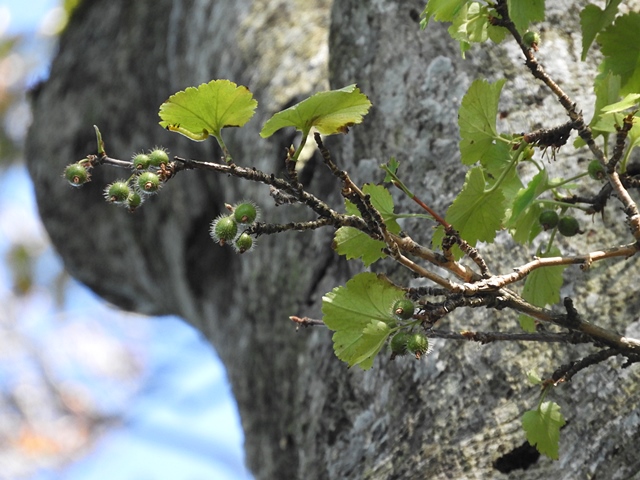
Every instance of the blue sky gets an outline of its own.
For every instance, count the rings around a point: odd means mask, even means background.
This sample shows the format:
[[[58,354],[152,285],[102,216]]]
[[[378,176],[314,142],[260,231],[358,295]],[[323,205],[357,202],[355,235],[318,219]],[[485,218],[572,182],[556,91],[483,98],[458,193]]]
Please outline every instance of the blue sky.
[[[58,331],[61,315],[69,328],[97,328],[143,358],[138,384],[117,386],[90,376],[80,370],[67,369],[65,373],[75,380],[82,380],[97,391],[107,411],[122,415],[122,422],[103,436],[83,458],[61,469],[37,471],[31,480],[137,480],[143,478],[157,480],[240,480],[252,478],[243,466],[242,434],[236,406],[231,395],[224,368],[208,343],[194,330],[177,318],[150,319],[135,315],[124,315],[109,307],[80,285],[74,282],[68,287],[67,298],[72,295],[73,301],[63,313],[53,307],[52,292],[43,291],[30,297],[31,303],[19,319],[21,329],[40,344],[63,356],[73,354],[74,344],[64,345],[64,336]],[[31,183],[23,166],[14,166],[0,174],[0,256],[4,257],[10,245],[11,235],[24,235],[46,244],[46,237],[38,220]],[[44,58],[51,49],[40,32],[43,20],[60,2],[49,0],[15,0],[0,4],[0,29],[8,24],[5,33],[27,35],[26,48],[43,49],[39,52],[29,52],[36,58]],[[51,247],[47,247],[36,263],[36,284],[47,287],[63,267]],[[0,298],[11,293],[10,278],[5,264],[0,264]],[[37,67],[39,72],[47,72],[46,63]]]

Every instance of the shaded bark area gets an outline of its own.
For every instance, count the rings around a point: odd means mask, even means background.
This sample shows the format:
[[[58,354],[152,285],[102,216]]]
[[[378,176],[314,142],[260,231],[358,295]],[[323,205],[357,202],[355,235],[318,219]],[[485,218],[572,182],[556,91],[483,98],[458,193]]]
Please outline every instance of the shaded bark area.
[[[265,221],[310,219],[301,208],[274,207],[266,188],[194,172],[180,174],[133,216],[102,201],[101,190],[107,181],[126,174],[98,169],[91,184],[75,192],[59,178],[64,166],[95,150],[92,124],[100,126],[110,155],[123,157],[160,143],[181,156],[214,160],[220,154],[210,143],[196,145],[156,126],[158,106],[173,92],[215,78],[227,78],[249,87],[263,107],[244,129],[229,132],[228,145],[238,163],[280,173],[284,149],[293,139],[285,133],[265,142],[256,134],[271,113],[319,89],[357,83],[375,105],[362,126],[328,142],[336,160],[361,181],[380,181],[377,165],[394,155],[403,163],[401,173],[424,200],[443,211],[463,182],[464,172],[458,164],[456,115],[460,100],[474,77],[515,79],[505,90],[501,109],[509,114],[498,128],[511,131],[534,129],[534,121],[560,123],[566,118],[535,80],[518,78],[523,64],[513,45],[471,51],[463,61],[441,24],[420,32],[416,19],[425,4],[418,1],[335,2],[323,1],[119,1],[85,0],[63,37],[50,77],[34,97],[34,122],[28,140],[28,158],[43,221],[71,273],[105,298],[126,309],[152,314],[178,314],[209,338],[227,367],[245,430],[248,463],[258,478],[528,478],[628,478],[640,470],[635,448],[639,441],[638,367],[620,371],[617,359],[599,366],[552,393],[570,422],[563,430],[559,462],[527,456],[519,416],[537,404],[536,389],[526,385],[525,371],[538,368],[546,376],[559,365],[579,358],[589,349],[519,344],[483,346],[436,341],[434,353],[424,361],[379,359],[371,371],[350,370],[333,356],[329,332],[321,329],[295,331],[286,318],[292,314],[319,316],[321,295],[344,281],[358,266],[347,266],[330,251],[331,231],[261,238],[256,252],[239,258],[211,244],[207,225],[227,203],[250,197],[261,205]],[[627,326],[640,305],[627,282],[637,271],[633,262],[595,267],[588,277],[570,269],[563,294],[575,296],[577,307],[611,328],[640,330],[639,321]],[[543,41],[550,46],[546,66],[562,75],[577,60],[578,4],[566,1],[547,6],[551,13]],[[442,326],[458,329],[516,328],[515,314],[477,311],[449,317]],[[490,251],[491,267],[504,272],[531,253],[510,243],[504,235]],[[331,178],[313,158],[306,168],[309,188],[338,205],[341,199]],[[572,95],[589,85],[593,67],[578,66],[562,79]],[[558,175],[585,168],[587,162],[579,154],[557,161]],[[614,211],[604,241],[623,243],[627,233],[613,227]],[[405,273],[384,262],[393,278],[408,280]],[[413,209],[408,200],[396,195],[399,208]],[[500,473],[519,463],[529,468]],[[428,240],[431,226],[418,227]],[[578,95],[585,109],[593,100]],[[404,228],[412,232],[418,223],[406,222]],[[515,451],[512,464],[503,457]]]

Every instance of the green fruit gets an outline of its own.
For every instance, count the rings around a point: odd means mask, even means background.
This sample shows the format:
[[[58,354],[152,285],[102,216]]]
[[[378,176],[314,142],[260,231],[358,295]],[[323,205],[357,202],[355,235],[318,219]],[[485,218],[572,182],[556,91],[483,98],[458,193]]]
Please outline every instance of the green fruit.
[[[418,359],[423,355],[428,353],[429,349],[429,343],[427,338],[424,334],[420,333],[414,333],[410,334],[407,340],[407,350],[413,354]]]
[[[246,233],[242,233],[234,243],[234,247],[237,253],[241,254],[251,250],[254,244],[253,239],[250,235]]]
[[[589,163],[588,168],[588,173],[591,178],[595,180],[603,180],[606,175],[605,169],[598,159],[594,159]]]
[[[64,171],[64,176],[69,183],[74,187],[78,187],[89,181],[90,175],[88,169],[82,164],[78,162],[67,166]]]
[[[122,204],[126,202],[129,197],[131,193],[131,189],[127,181],[120,180],[108,185],[105,189],[105,197],[107,201],[113,203],[118,204]]]
[[[223,245],[234,240],[238,232],[238,227],[236,222],[232,216],[221,216],[213,221],[210,230],[210,234],[213,240],[221,245]]]
[[[150,156],[143,153],[135,155],[132,159],[132,163],[133,169],[139,171],[148,169],[151,163]]]
[[[559,216],[555,210],[548,209],[543,211],[542,211],[539,217],[539,222],[542,226],[545,231],[550,229],[555,228],[559,220]]]
[[[392,309],[394,314],[399,318],[405,320],[409,319],[413,316],[415,309],[414,303],[410,299],[403,299],[397,300],[394,304]]]
[[[136,209],[143,203],[143,199],[140,194],[132,190],[126,202],[126,206],[127,206],[130,212],[132,212]]]
[[[528,31],[524,34],[523,39],[523,43],[529,48],[536,50],[539,45],[541,40],[538,32],[530,31]]]
[[[152,194],[156,193],[159,189],[161,185],[160,179],[158,175],[152,172],[147,171],[139,175],[137,179],[137,185],[140,192],[144,194]]]
[[[400,331],[393,336],[390,342],[390,345],[393,357],[398,356],[404,356],[407,352],[407,342],[410,335],[406,332]]]
[[[579,224],[576,218],[571,216],[564,216],[559,219],[557,227],[559,232],[564,236],[570,237],[575,235],[580,232]]]
[[[165,164],[165,165],[169,163],[169,157],[166,150],[162,148],[155,148],[154,150],[150,151],[149,156],[152,167],[153,166],[159,167],[161,164]]]
[[[247,202],[237,204],[234,210],[234,216],[235,220],[239,223],[246,224],[251,224],[256,220],[258,213],[256,206],[254,204]]]

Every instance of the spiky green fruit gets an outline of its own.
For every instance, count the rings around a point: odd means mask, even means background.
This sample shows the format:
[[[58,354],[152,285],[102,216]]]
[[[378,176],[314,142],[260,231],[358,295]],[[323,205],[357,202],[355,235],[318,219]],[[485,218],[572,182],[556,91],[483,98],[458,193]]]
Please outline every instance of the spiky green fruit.
[[[559,215],[556,211],[551,209],[548,209],[541,212],[539,216],[539,222],[542,226],[545,231],[550,229],[555,228],[558,223],[559,219]]]
[[[147,171],[140,174],[137,179],[137,185],[140,192],[148,195],[156,193],[160,189],[161,183],[159,176],[155,173]]]
[[[256,219],[258,215],[258,210],[256,206],[252,203],[248,202],[244,202],[235,206],[234,211],[234,217],[237,222],[243,224],[249,224],[253,223]]]
[[[247,252],[251,250],[254,244],[254,240],[250,235],[246,233],[242,233],[236,240],[234,243],[234,247],[237,253],[241,254]]]
[[[605,169],[598,159],[594,159],[589,163],[588,168],[588,173],[591,178],[595,180],[603,180],[606,175]]]
[[[67,181],[74,187],[78,187],[88,182],[90,178],[89,170],[81,163],[77,162],[69,165],[65,168],[64,172],[64,176]]]
[[[107,201],[112,203],[119,204],[124,204],[130,196],[131,192],[131,188],[128,182],[123,180],[119,180],[107,186],[104,194]]]
[[[414,355],[418,359],[429,351],[429,343],[427,338],[424,334],[420,333],[414,333],[410,334],[407,340],[407,350]]]
[[[220,216],[211,223],[210,234],[213,240],[218,244],[223,245],[234,240],[238,232],[238,227],[235,219],[231,216]]]
[[[143,198],[139,193],[135,191],[131,191],[131,192],[126,202],[126,205],[130,212],[132,212],[140,206],[143,202]]]
[[[570,237],[580,233],[580,229],[578,220],[574,217],[570,216],[564,216],[559,219],[557,227],[558,227],[558,230],[563,236]]]
[[[151,160],[148,154],[140,153],[133,156],[132,161],[132,166],[134,170],[140,171],[148,169],[151,163]]]
[[[415,304],[410,300],[405,298],[396,301],[392,308],[394,315],[401,319],[405,320],[409,319],[413,316],[415,309]]]
[[[407,343],[409,336],[407,332],[400,331],[393,336],[390,341],[390,345],[392,353],[392,357],[401,356],[405,355],[407,352]]]
[[[165,164],[165,165],[169,163],[169,157],[167,151],[163,148],[156,148],[149,152],[149,156],[152,167],[153,166],[159,167],[160,165]]]

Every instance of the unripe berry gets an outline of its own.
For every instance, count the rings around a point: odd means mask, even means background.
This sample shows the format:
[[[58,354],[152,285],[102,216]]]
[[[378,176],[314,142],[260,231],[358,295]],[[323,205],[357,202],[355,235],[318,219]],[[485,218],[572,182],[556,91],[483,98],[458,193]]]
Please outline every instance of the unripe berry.
[[[539,217],[539,222],[542,226],[545,231],[550,229],[555,228],[559,220],[559,216],[555,210],[548,209],[543,211],[542,211]]]
[[[254,240],[250,235],[246,233],[242,233],[236,240],[234,243],[234,248],[237,253],[241,254],[247,252],[251,250],[254,244]]]
[[[523,42],[527,47],[537,51],[541,41],[540,36],[538,32],[531,31],[527,31],[523,37]]]
[[[89,181],[90,175],[88,169],[82,164],[78,162],[67,166],[64,171],[64,176],[67,181],[74,187],[78,187]]]
[[[143,198],[140,194],[135,191],[131,191],[131,192],[127,200],[126,205],[130,212],[132,212],[140,206],[143,202]]]
[[[564,216],[559,219],[558,226],[558,231],[564,236],[570,237],[580,233],[579,223],[575,217],[569,216]]]
[[[256,219],[258,215],[258,210],[256,206],[252,203],[248,202],[244,202],[235,206],[234,211],[234,216],[235,220],[239,223],[245,224],[249,224],[253,223]]]
[[[409,337],[407,340],[407,350],[415,355],[416,359],[419,359],[421,356],[429,353],[429,343],[427,338],[424,334],[420,333],[414,333],[409,335]]]
[[[152,172],[147,171],[139,175],[137,179],[137,185],[140,192],[146,194],[152,194],[156,193],[159,189],[161,185],[160,179],[158,175]]]
[[[606,175],[605,169],[598,159],[594,159],[589,163],[588,168],[588,173],[591,178],[595,180],[603,180]]]
[[[211,223],[210,234],[213,240],[218,244],[223,245],[234,240],[238,232],[238,228],[237,224],[232,216],[220,216]]]
[[[107,201],[113,203],[118,204],[122,204],[126,202],[129,197],[131,193],[131,189],[127,181],[119,180],[107,186],[104,194]]]
[[[415,310],[415,304],[410,300],[405,298],[396,301],[392,308],[394,315],[401,319],[406,320],[410,319],[413,315]]]
[[[139,171],[148,169],[151,163],[150,156],[143,153],[135,155],[132,159],[132,163],[133,169]]]
[[[398,356],[404,356],[407,352],[407,343],[409,336],[407,332],[400,331],[391,338],[390,345],[392,353],[392,359]]]
[[[154,148],[149,154],[150,161],[152,166],[158,167],[162,164],[169,164],[169,157],[166,150],[163,148]]]

